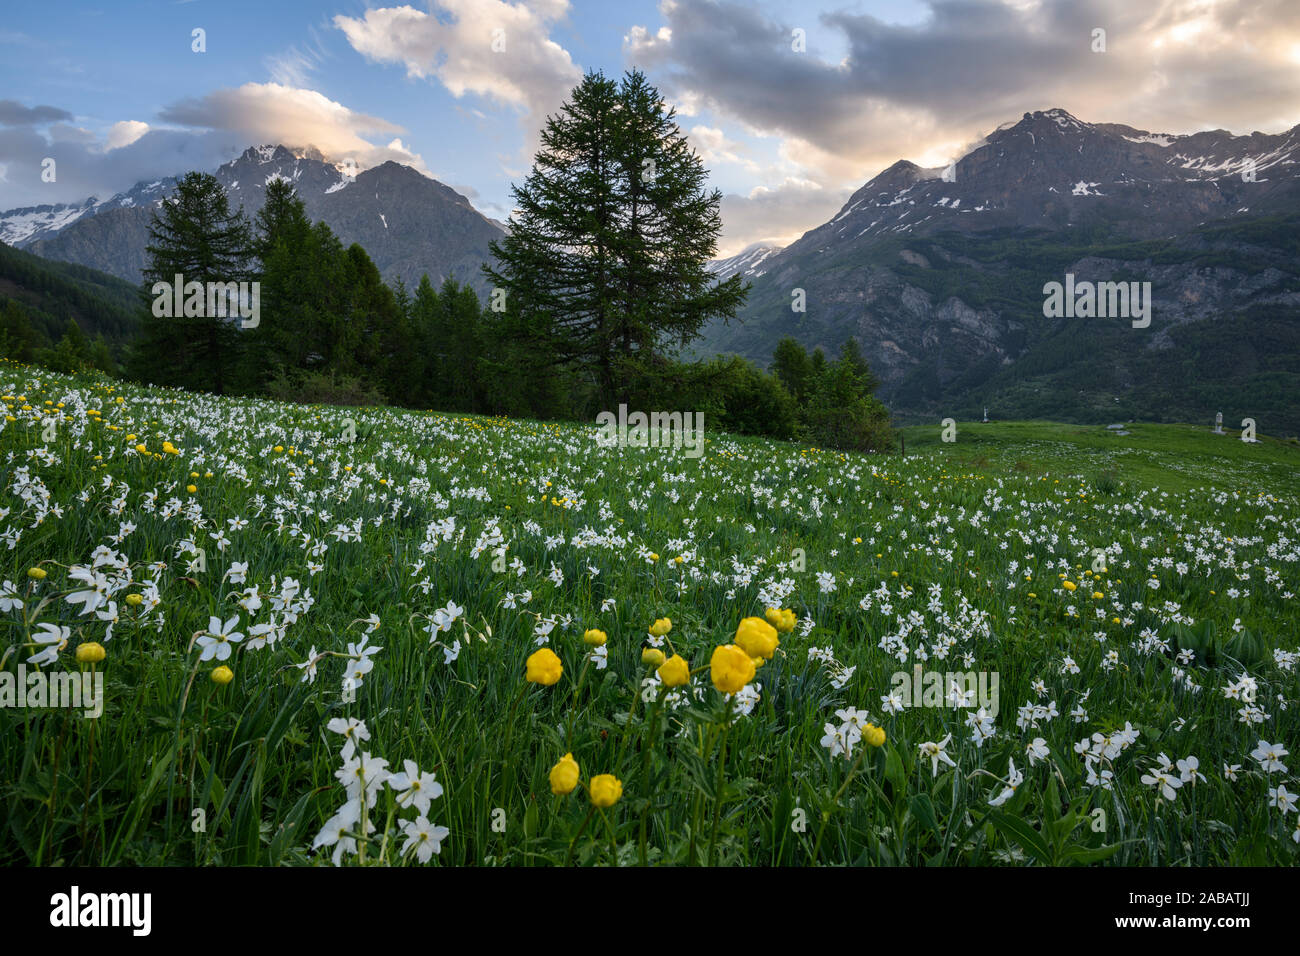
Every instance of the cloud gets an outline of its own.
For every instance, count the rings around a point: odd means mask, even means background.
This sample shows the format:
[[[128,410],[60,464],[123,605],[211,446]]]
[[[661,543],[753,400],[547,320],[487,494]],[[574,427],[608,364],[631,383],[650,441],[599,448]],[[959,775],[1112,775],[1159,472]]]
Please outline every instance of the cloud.
[[[301,47],[294,45],[279,53],[267,56],[264,62],[271,80],[276,83],[292,87],[308,87],[312,75],[320,68],[329,57],[317,28],[309,25],[308,30],[309,40]]]
[[[581,71],[564,48],[548,36],[554,23],[568,14],[568,0],[538,0],[527,5],[496,0],[436,0],[433,15],[407,6],[370,9],[362,17],[336,16],[333,21],[356,51],[373,62],[401,64],[410,78],[438,80],[456,99],[470,93],[519,112],[526,139],[526,153],[531,157],[544,116],[559,109],[573,86],[581,80]]]
[[[149,125],[141,121],[121,121],[114,124],[109,130],[106,137],[104,147],[105,151],[109,151],[127,146],[136,141],[142,136],[149,131]]]
[[[79,201],[91,195],[104,199],[135,184],[195,170],[211,171],[253,144],[279,144],[298,149],[314,147],[332,162],[352,158],[362,170],[393,159],[427,173],[423,159],[401,140],[404,128],[387,120],[354,111],[316,91],[269,83],[250,83],[173,103],[160,111],[158,127],[139,120],[116,121],[101,134],[66,122],[53,123],[42,131],[31,125],[0,127],[0,163],[6,171],[0,186],[0,210],[38,204]],[[57,178],[52,184],[41,181],[41,164],[46,157],[56,160]]]
[[[1168,0],[1155,8],[1125,0],[924,0],[930,15],[918,25],[895,25],[858,12],[826,12],[818,18],[825,29],[839,32],[849,52],[838,63],[792,50],[791,31],[801,23],[770,20],[756,7],[713,0],[664,0],[659,9],[667,24],[656,31],[635,26],[624,39],[625,55],[652,73],[673,98],[696,101],[716,115],[788,139],[788,152],[820,167],[855,162],[862,178],[895,160],[943,153],[1028,110],[1059,106],[1090,122],[1121,122],[1165,133],[1219,127],[1243,131],[1284,128],[1300,120],[1300,75],[1291,54],[1300,33],[1300,4],[1285,0]],[[1106,53],[1093,52],[1093,29],[1106,30]]]
[[[689,131],[688,140],[707,167],[724,163],[742,166],[751,171],[756,171],[760,168],[757,163],[738,154],[745,151],[744,145],[729,139],[721,129],[704,125],[695,125]]]
[[[282,144],[290,148],[316,147],[327,159],[338,162],[350,158],[363,170],[392,159],[425,171],[423,160],[394,137],[382,146],[372,143],[368,137],[406,132],[403,127],[383,119],[354,111],[314,90],[291,87],[275,83],[247,83],[237,88],[220,90],[170,105],[159,113],[163,121],[182,126],[236,134],[242,143]]]
[[[796,240],[809,229],[831,218],[847,200],[852,191],[848,188],[828,189],[808,179],[790,177],[773,186],[758,186],[745,195],[730,193],[723,195],[720,210],[723,227],[717,253],[717,258],[726,258],[755,243],[784,246]]]
[[[69,112],[52,106],[37,106],[28,108],[14,100],[4,99],[0,101],[0,126],[25,126],[43,124],[59,121],[69,121],[74,118]]]
[[[307,85],[310,75],[316,70],[318,63],[307,54],[291,46],[288,50],[266,57],[265,64],[273,82],[286,86],[299,87]]]
[[[900,158],[935,167],[960,157],[995,127],[1028,111],[1060,106],[1088,122],[1118,122],[1156,132],[1190,132],[1221,127],[1237,132],[1278,131],[1300,122],[1300,5],[1291,0],[1167,0],[1155,6],[1123,0],[921,0],[929,14],[916,24],[898,25],[847,8],[818,15],[822,33],[833,32],[846,53],[839,61],[820,58],[813,43],[805,53],[794,51],[792,30],[814,26],[811,13],[775,21],[754,5],[720,0],[660,0],[661,27],[634,25],[624,37],[624,57],[650,74],[668,97],[696,115],[707,113],[718,132],[736,124],[752,135],[779,137],[782,163],[823,188],[823,198],[860,184]],[[793,200],[801,190],[781,187],[774,196],[729,196],[723,215],[729,237],[752,237],[820,224],[825,203],[810,203],[802,219]],[[1105,52],[1094,52],[1095,29],[1105,30]],[[773,216],[765,228],[760,217],[765,209]]]
[[[235,156],[247,145],[226,133],[198,133],[180,130],[150,130],[131,142],[110,150],[98,138],[81,136],[50,137],[30,128],[0,128],[0,163],[7,169],[4,181],[0,186],[0,210],[31,205],[80,201],[92,196],[104,199],[142,180],[149,181],[192,169],[212,169]],[[42,181],[42,163],[46,158],[55,159],[56,180],[51,182]]]

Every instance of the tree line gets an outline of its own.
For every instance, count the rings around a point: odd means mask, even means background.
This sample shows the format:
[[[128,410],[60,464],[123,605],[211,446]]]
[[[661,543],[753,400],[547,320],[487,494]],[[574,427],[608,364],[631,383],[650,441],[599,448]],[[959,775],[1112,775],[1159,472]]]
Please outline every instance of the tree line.
[[[278,178],[267,185],[264,205],[251,220],[231,203],[216,177],[192,171],[153,215],[140,332],[126,355],[125,373],[141,382],[226,394],[256,394],[291,400],[340,404],[387,404],[437,410],[585,421],[621,403],[644,410],[699,410],[709,416],[709,428],[815,442],[824,446],[886,451],[894,445],[887,412],[872,393],[877,383],[852,340],[830,361],[819,348],[810,355],[791,338],[780,343],[770,372],[736,356],[691,362],[681,355],[707,322],[734,319],[749,290],[738,275],[719,281],[706,265],[716,252],[721,194],[706,187],[707,172],[657,90],[635,70],[617,81],[589,72],[560,111],[547,120],[532,170],[512,191],[515,204],[508,233],[491,247],[493,258],[483,271],[493,290],[484,304],[473,289],[447,278],[436,288],[426,274],[412,292],[400,280],[387,285],[363,247],[345,246],[326,223],[310,221],[291,182]],[[171,283],[177,274],[187,283],[260,283],[260,320],[250,328],[227,316],[154,314],[154,283]]]

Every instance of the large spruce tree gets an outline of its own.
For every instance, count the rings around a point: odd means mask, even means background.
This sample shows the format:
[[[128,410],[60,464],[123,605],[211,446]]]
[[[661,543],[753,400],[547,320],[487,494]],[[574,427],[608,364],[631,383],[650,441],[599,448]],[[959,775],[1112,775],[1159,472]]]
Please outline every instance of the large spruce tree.
[[[669,348],[686,344],[713,317],[731,318],[747,293],[739,276],[718,284],[705,266],[716,250],[721,193],[705,189],[706,172],[657,92],[637,70],[616,83],[598,72],[588,73],[559,114],[548,119],[530,176],[513,190],[516,207],[508,237],[491,245],[497,265],[484,267],[486,276],[508,296],[501,327],[540,363],[591,374],[603,403],[619,398],[635,369]]]
[[[255,391],[276,374],[306,367],[305,331],[311,322],[313,276],[318,260],[312,241],[312,224],[292,183],[285,178],[275,178],[268,184],[263,205],[255,218],[254,252],[260,267],[261,321],[257,327],[246,332],[245,365],[247,386]]]
[[[202,316],[155,316],[151,307],[155,297],[151,290],[155,282],[173,283],[176,275],[182,275],[184,283],[232,282],[247,281],[252,250],[250,228],[241,210],[231,211],[225,191],[215,176],[193,171],[180,181],[174,194],[155,211],[150,228],[149,262],[144,271],[145,314],[129,365],[134,377],[157,384],[221,393],[228,390],[237,365],[240,345],[238,317]]]

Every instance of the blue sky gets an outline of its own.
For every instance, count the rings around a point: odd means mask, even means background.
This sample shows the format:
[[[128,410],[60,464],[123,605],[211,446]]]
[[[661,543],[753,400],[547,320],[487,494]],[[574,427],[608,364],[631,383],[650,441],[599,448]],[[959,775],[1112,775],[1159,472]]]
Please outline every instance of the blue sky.
[[[1279,0],[1173,0],[1161,4],[1114,0],[821,0],[813,4],[706,0],[439,0],[431,4],[214,0],[94,3],[7,1],[0,33],[0,208],[108,195],[141,180],[215,165],[256,142],[315,145],[337,162],[352,157],[363,167],[389,159],[407,162],[460,190],[489,216],[507,216],[510,184],[525,172],[544,113],[555,110],[582,70],[642,67],[666,95],[724,193],[724,254],[758,240],[785,242],[828,218],[854,189],[897,158],[944,165],[994,127],[1028,110],[1062,106],[1086,121],[1123,122],[1162,133],[1214,128],[1276,132],[1300,122],[1300,5]],[[1106,28],[1111,48],[1100,55],[1088,46],[1095,26]],[[42,157],[58,158],[58,182],[40,182]],[[206,52],[191,50],[194,28],[205,30]],[[806,51],[792,49],[795,28],[806,31]],[[490,50],[492,29],[502,29],[505,49]]]

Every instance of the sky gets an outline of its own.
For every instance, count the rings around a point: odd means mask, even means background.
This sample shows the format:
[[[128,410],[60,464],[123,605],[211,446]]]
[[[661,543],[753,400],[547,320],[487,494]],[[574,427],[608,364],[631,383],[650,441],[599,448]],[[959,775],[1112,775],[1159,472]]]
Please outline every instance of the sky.
[[[195,169],[212,170],[252,145],[314,146],[336,163],[353,160],[361,170],[391,159],[408,164],[462,192],[484,214],[504,221],[511,211],[511,185],[526,176],[546,116],[557,111],[584,71],[642,69],[662,93],[723,194],[720,257],[757,242],[784,245],[833,216],[853,191],[900,158],[933,168],[956,160],[995,128],[1030,111],[1059,107],[1088,122],[1117,122],[1162,134],[1215,130],[1276,133],[1300,124],[1300,0],[749,0],[447,0],[391,4],[336,0],[173,0],[97,2],[5,0],[0,22],[0,209],[106,197],[140,182]],[[41,175],[46,158],[55,159],[53,183]]]

